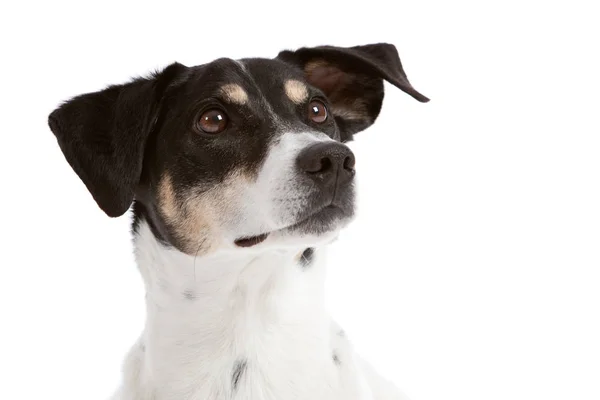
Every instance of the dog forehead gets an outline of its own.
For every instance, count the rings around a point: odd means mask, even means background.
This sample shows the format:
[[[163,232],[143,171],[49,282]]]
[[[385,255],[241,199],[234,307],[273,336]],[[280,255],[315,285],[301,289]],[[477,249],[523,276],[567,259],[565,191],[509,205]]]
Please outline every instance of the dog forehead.
[[[278,60],[262,59],[247,59],[235,60],[227,58],[220,58],[209,63],[189,68],[172,87],[173,91],[168,94],[166,101],[168,113],[162,125],[165,140],[155,142],[161,146],[166,143],[168,147],[156,150],[160,159],[165,161],[171,169],[181,170],[178,161],[185,157],[178,155],[183,153],[187,160],[194,159],[194,163],[180,163],[193,172],[192,177],[182,176],[182,171],[173,175],[174,184],[181,182],[194,186],[199,177],[208,177],[207,181],[218,181],[218,177],[237,169],[255,171],[281,136],[287,132],[301,130],[304,126],[297,109],[298,101],[307,96],[308,91],[302,80],[302,72]],[[185,124],[192,125],[201,112],[211,107],[222,108],[231,121],[231,131],[221,139],[211,140],[199,139],[192,144],[187,135],[171,134]],[[219,158],[213,157],[218,152]]]
[[[227,58],[220,58],[209,63],[196,66],[189,68],[187,75],[184,78],[185,87],[192,93],[187,94],[212,94],[218,91],[222,88],[241,88],[246,92],[251,86],[251,79],[247,74],[243,65],[238,61]]]
[[[303,80],[303,74],[300,69],[292,65],[277,59],[251,58],[247,58],[236,61],[243,66],[245,71],[251,76],[256,84],[262,87],[268,88],[280,84],[288,79]]]
[[[228,103],[239,106],[246,106],[258,110],[263,108],[265,101],[276,114],[286,111],[287,107],[281,102],[300,104],[308,98],[311,88],[305,81],[303,72],[299,68],[277,59],[255,58],[248,58],[236,60],[228,58],[219,58],[209,63],[190,68],[184,80],[187,89],[183,98],[190,99],[216,97],[221,99]]]
[[[282,92],[293,102],[297,104],[299,100],[305,100],[310,90],[303,73],[299,68],[276,59],[265,59],[255,58],[253,59],[243,59],[239,61],[245,67],[245,71],[251,76],[254,83],[258,86],[265,97],[272,97],[275,103],[280,102]]]

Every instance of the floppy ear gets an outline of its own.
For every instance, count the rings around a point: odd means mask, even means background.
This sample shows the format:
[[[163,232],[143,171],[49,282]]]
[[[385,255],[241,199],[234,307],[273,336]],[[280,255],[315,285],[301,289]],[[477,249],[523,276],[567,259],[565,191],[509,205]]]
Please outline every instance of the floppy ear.
[[[140,179],[144,152],[147,139],[155,124],[158,117],[162,95],[171,80],[188,67],[175,63],[148,78],[140,78],[126,84],[110,86],[102,91],[80,95],[64,103],[50,114],[48,122],[66,159],[84,183],[101,209],[109,216],[116,217],[125,213],[133,202],[135,188]]]
[[[384,95],[383,82],[384,79],[421,102],[426,102],[430,100],[415,90],[408,80],[404,71],[395,46],[387,43],[379,43],[348,48],[328,46],[301,49],[294,51],[282,51],[277,58],[281,60],[298,66],[304,71],[307,81],[324,92],[330,103],[330,110],[342,132],[342,141],[350,141],[354,133],[364,130],[374,122],[380,111]]]

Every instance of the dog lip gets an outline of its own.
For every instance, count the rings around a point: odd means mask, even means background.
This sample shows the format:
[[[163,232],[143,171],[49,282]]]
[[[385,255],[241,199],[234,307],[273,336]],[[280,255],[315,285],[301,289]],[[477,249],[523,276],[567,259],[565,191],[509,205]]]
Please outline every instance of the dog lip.
[[[332,219],[338,219],[346,217],[351,213],[345,207],[341,206],[336,203],[332,201],[332,202],[315,210],[297,222],[281,230],[289,230],[293,231],[307,224],[314,223],[316,218],[322,222],[327,225],[332,222]]]
[[[235,244],[240,247],[251,247],[256,245],[262,242],[267,239],[269,233],[265,233],[260,235],[249,237],[241,238],[234,241]]]
[[[307,216],[299,221],[291,225],[277,230],[278,231],[282,231],[288,229],[292,229],[305,223],[315,216],[326,210],[342,210],[344,209],[333,200],[330,203],[323,207],[317,209],[312,212]],[[242,247],[252,247],[261,243],[265,241],[271,232],[267,232],[259,235],[239,238],[234,241],[235,245]]]

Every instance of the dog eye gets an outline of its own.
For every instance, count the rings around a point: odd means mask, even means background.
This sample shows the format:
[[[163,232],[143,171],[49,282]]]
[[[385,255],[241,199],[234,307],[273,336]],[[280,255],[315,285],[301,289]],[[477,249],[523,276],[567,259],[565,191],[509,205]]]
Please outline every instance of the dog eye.
[[[216,109],[212,109],[205,112],[201,116],[198,125],[201,130],[206,133],[212,134],[216,134],[220,133],[224,131],[227,125],[228,119],[226,115],[222,110]]]
[[[312,100],[309,105],[309,117],[313,122],[318,123],[322,123],[326,121],[328,117],[327,107],[321,101],[317,100]]]

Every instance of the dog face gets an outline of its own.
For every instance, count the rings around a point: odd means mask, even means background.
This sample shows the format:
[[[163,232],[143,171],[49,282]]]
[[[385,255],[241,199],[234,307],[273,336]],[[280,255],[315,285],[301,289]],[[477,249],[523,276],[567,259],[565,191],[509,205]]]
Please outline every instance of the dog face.
[[[156,237],[166,244],[192,255],[242,247],[308,244],[333,235],[352,218],[354,211],[354,155],[344,143],[374,122],[381,110],[384,79],[421,101],[429,100],[414,89],[407,79],[394,46],[385,43],[349,48],[320,47],[281,52],[275,59],[220,59],[205,65],[189,67],[176,63],[149,77],[73,98],[49,115],[49,124],[67,160],[86,185],[100,207],[110,216],[121,216],[134,203],[134,219],[147,221]]]

